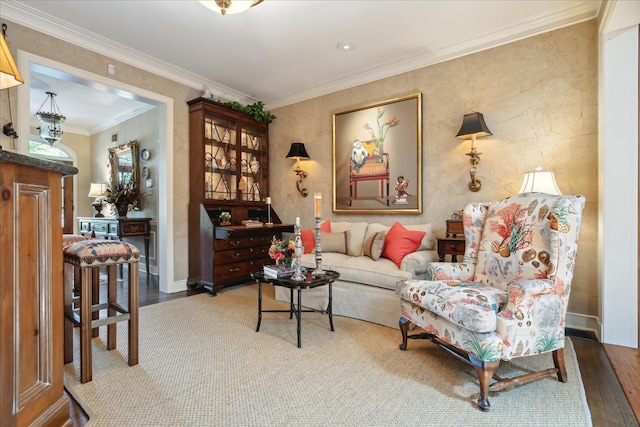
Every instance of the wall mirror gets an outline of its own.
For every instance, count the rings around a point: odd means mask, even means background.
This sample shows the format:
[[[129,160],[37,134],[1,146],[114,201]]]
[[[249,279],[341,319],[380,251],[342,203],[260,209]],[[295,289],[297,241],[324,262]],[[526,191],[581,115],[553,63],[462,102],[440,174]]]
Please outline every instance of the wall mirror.
[[[111,188],[127,188],[134,191],[140,189],[139,167],[138,161],[139,157],[139,143],[135,140],[117,147],[109,148],[109,161],[111,172]]]

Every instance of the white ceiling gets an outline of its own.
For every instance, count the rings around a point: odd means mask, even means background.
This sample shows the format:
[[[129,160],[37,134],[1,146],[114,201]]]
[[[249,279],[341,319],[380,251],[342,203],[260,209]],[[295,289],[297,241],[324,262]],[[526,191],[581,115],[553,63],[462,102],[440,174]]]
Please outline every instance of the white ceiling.
[[[267,0],[241,14],[221,16],[208,9],[197,1],[123,1],[119,0],[85,1],[2,0],[0,16],[200,90],[207,88],[222,99],[249,103],[260,99],[271,109],[433,64],[596,17],[602,0],[298,0]],[[32,80],[32,109],[41,106],[46,89],[58,93],[57,101],[70,126],[81,126],[91,133],[105,124],[96,123],[95,117],[124,116],[144,109],[145,105],[133,100],[116,100],[118,94],[97,94],[100,88],[71,88],[79,82],[63,81],[40,72]],[[356,48],[349,52],[338,51],[337,44],[346,41],[354,43]],[[89,109],[82,99],[91,101]],[[71,92],[75,100],[67,99]],[[7,38],[11,42],[10,27]]]

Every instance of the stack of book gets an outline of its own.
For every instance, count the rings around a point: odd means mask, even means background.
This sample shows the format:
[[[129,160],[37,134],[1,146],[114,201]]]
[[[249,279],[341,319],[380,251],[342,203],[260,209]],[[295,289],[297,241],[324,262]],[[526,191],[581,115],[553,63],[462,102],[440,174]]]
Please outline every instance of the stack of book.
[[[275,265],[263,265],[264,277],[277,279],[290,277],[294,275],[296,271],[296,266],[288,267],[281,266]],[[301,269],[303,274],[306,274],[306,270],[303,266]]]

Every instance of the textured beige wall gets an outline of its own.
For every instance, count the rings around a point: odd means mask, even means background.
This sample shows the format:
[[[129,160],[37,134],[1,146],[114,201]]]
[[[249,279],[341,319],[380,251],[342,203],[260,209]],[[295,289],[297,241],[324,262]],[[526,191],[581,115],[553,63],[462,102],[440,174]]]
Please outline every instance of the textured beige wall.
[[[174,280],[186,280],[188,273],[188,229],[187,216],[189,183],[188,182],[188,107],[186,102],[199,96],[202,92],[105,56],[41,33],[37,31],[5,20],[11,30],[11,48],[14,55],[20,50],[80,69],[85,71],[140,88],[174,99],[174,126],[173,141],[174,147],[173,158],[175,174],[173,195],[174,259]],[[14,123],[18,123],[17,89],[10,89]],[[8,118],[5,91],[2,91],[0,117],[3,124]],[[0,144],[11,148],[11,140],[0,134]],[[107,64],[115,64],[116,76],[111,76],[107,74]]]
[[[312,160],[301,162],[301,167],[310,174],[305,183],[311,194],[320,191],[327,200],[323,205],[323,216],[337,220],[380,222],[390,224],[396,220],[407,224],[432,222],[438,234],[444,234],[445,219],[470,202],[499,199],[517,192],[524,174],[539,165],[554,170],[559,187],[566,194],[583,194],[587,200],[580,250],[569,308],[572,312],[591,315],[598,315],[598,298],[596,278],[597,246],[597,29],[594,20],[446,62],[274,110],[277,118],[270,127],[270,191],[274,208],[284,222],[290,222],[300,215],[303,227],[312,227],[313,197],[304,198],[295,190],[295,161],[284,158],[292,141],[303,141]],[[332,114],[338,111],[415,92],[423,93],[423,215],[336,215],[331,212],[332,176]],[[478,139],[478,151],[482,153],[478,176],[484,188],[476,194],[468,190],[470,164],[467,155],[471,143],[455,138],[464,114],[473,111],[481,111],[493,136]]]
[[[325,197],[323,216],[337,220],[417,223],[432,222],[438,233],[443,233],[445,219],[469,202],[491,200],[504,197],[517,191],[525,172],[539,166],[555,169],[558,184],[564,193],[578,193],[587,197],[587,205],[570,306],[572,312],[597,316],[599,303],[596,283],[597,169],[597,28],[594,20],[471,55],[275,110],[277,118],[270,128],[270,153],[271,195],[275,209],[283,221],[288,222],[301,215],[304,227],[310,227],[313,204],[312,196],[304,199],[295,191],[294,162],[284,158],[292,141],[303,141],[312,159],[302,162],[302,168],[310,173],[305,183],[311,193],[322,192]],[[418,91],[423,94],[423,215],[331,215],[329,199],[332,191],[332,113]],[[187,222],[188,188],[188,110],[185,102],[200,95],[199,91],[10,22],[12,50],[19,49],[160,94],[174,99],[174,220],[175,280],[186,279],[188,270],[188,226]],[[464,114],[475,110],[482,112],[494,136],[478,140],[479,151],[483,153],[478,175],[484,186],[480,193],[471,193],[467,188],[469,143],[455,138]],[[113,77],[106,74],[108,62],[115,64],[118,73]],[[7,98],[3,95],[0,117],[5,123]],[[12,91],[15,124],[17,95]],[[0,144],[7,144],[6,136],[0,134]]]

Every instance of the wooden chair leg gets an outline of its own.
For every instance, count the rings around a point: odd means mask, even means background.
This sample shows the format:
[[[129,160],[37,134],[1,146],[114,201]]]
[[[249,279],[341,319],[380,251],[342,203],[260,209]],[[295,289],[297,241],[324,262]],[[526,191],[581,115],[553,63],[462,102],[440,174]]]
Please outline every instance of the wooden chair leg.
[[[128,363],[130,367],[138,364],[138,330],[139,326],[138,322],[139,318],[139,279],[138,262],[128,264],[128,279],[129,283],[128,296],[129,301],[128,305],[130,316],[128,323],[128,338],[129,358]]]
[[[478,408],[483,411],[488,411],[490,408],[489,399],[488,401],[489,385],[491,380],[501,361],[493,361],[489,362],[478,359],[470,354],[469,356],[469,360],[476,370],[479,379],[480,387],[480,394],[477,401]]]
[[[108,318],[117,315],[117,311],[110,305],[117,303],[117,266],[115,264],[107,266],[108,274],[108,287],[107,291],[108,297]],[[116,348],[117,336],[117,324],[113,323],[107,326],[107,349],[112,350]]]
[[[82,268],[81,272],[80,307],[80,346],[81,368],[81,383],[85,383],[92,380],[92,339],[91,335],[92,329],[92,302],[92,294],[91,273],[90,268]]]
[[[399,320],[399,326],[402,336],[402,342],[399,346],[400,350],[406,350],[407,346],[408,334],[408,328],[411,322],[407,319],[402,316],[401,316]]]
[[[64,332],[64,364],[73,362],[73,281],[72,277],[74,273],[75,267],[70,264],[65,263],[64,266]]]
[[[553,359],[555,368],[558,369],[557,377],[559,381],[564,383],[568,380],[564,357],[564,348],[562,348],[552,352]]]
[[[100,267],[91,267],[92,287],[92,296],[91,305],[98,305],[100,300]],[[92,328],[92,338],[99,337],[99,328]],[[91,320],[99,320],[99,313],[100,312],[96,311],[92,313]]]

